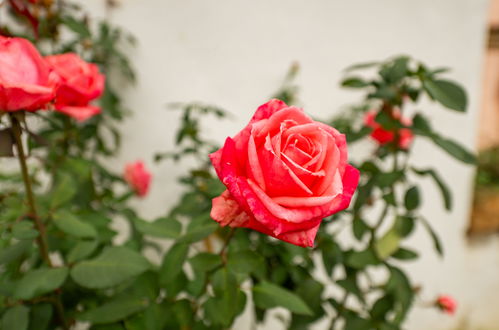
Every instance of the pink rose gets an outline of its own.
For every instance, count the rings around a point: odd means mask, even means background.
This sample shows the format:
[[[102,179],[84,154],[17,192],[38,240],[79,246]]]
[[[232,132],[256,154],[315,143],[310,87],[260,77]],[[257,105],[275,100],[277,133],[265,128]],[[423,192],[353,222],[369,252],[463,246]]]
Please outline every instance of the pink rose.
[[[457,307],[457,303],[454,299],[453,297],[446,295],[441,295],[437,298],[436,302],[436,306],[446,313],[452,315],[455,313]]]
[[[145,167],[144,163],[141,161],[135,161],[137,162],[127,164],[125,168],[124,178],[128,183],[135,191],[138,196],[143,197],[148,193],[149,187],[151,179],[151,175],[149,171]]]
[[[312,246],[318,229],[323,218],[347,208],[358,183],[359,171],[347,163],[347,148],[345,136],[333,128],[311,119],[300,108],[287,106],[283,101],[272,100],[258,108],[248,125],[233,138],[227,138],[223,147],[209,156],[219,177],[227,189],[222,195],[213,199],[211,217],[223,226],[251,228],[284,241],[301,246]]]
[[[365,114],[364,121],[365,125],[373,129],[370,135],[372,139],[376,140],[380,145],[384,145],[392,142],[395,138],[395,131],[385,129],[378,123],[375,120],[377,113],[374,109]],[[414,137],[412,131],[408,128],[402,128],[398,130],[398,147],[405,150],[409,148],[412,142]],[[408,126],[412,125],[412,121],[408,118],[402,118],[399,110],[394,111],[394,117],[400,121],[403,125]]]
[[[77,54],[71,53],[57,55],[47,56],[45,59],[57,76],[59,81],[59,86],[56,93],[55,106],[56,110],[72,117],[80,121],[83,121],[101,112],[100,107],[88,105],[91,101],[101,96],[104,90],[105,78],[99,71],[98,66],[84,61]]]
[[[32,110],[38,110],[53,99],[55,94],[54,87],[54,81],[48,77],[50,70],[37,50],[28,40],[20,38],[9,38],[0,36],[0,110],[5,111]]]

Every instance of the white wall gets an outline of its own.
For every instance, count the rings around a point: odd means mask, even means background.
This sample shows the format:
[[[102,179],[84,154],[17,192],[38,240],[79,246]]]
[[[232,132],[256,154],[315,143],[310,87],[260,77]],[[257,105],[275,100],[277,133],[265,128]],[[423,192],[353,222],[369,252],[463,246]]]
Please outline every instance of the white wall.
[[[119,168],[127,161],[139,158],[145,159],[155,172],[150,197],[137,203],[144,216],[150,217],[162,214],[177,198],[175,178],[185,169],[167,162],[155,167],[151,161],[153,152],[171,149],[174,131],[178,121],[177,114],[165,110],[165,103],[197,100],[219,105],[237,115],[233,121],[208,123],[206,131],[220,142],[228,135],[232,135],[246,123],[252,112],[274,92],[291,62],[298,61],[302,68],[298,81],[302,106],[312,115],[327,118],[345,104],[358,100],[360,95],[337,88],[344,67],[356,62],[382,59],[395,54],[409,54],[433,66],[447,66],[452,68],[451,77],[463,83],[469,93],[470,105],[467,115],[461,115],[432,104],[422,104],[417,110],[424,110],[441,132],[473,148],[476,133],[477,111],[479,105],[481,66],[485,37],[487,0],[391,0],[365,1],[244,0],[121,0],[122,6],[111,14],[112,20],[132,32],[141,43],[131,55],[139,74],[139,85],[126,93],[127,106],[135,113],[122,127],[124,147],[120,159],[112,163]],[[459,322],[467,319],[469,325],[461,329],[499,329],[499,316],[497,312],[499,298],[499,245],[496,237],[471,246],[463,236],[468,223],[473,169],[457,163],[425,141],[417,141],[413,151],[415,163],[436,167],[446,181],[452,184],[455,209],[448,214],[442,209],[440,196],[431,183],[425,181],[424,212],[444,241],[446,253],[443,261],[436,257],[427,234],[420,229],[411,241],[421,251],[422,259],[408,266],[412,279],[424,286],[423,297],[430,298],[439,293],[451,293],[460,303],[456,317],[445,316],[433,310],[415,308],[409,318],[408,329],[454,329]],[[97,15],[103,15],[102,0],[81,1]],[[245,328],[241,320],[239,328]]]

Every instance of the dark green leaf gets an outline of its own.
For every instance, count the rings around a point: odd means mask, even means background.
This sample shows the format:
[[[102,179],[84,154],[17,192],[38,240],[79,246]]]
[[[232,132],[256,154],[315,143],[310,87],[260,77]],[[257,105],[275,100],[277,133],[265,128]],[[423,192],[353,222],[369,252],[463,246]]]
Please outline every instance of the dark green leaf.
[[[34,227],[33,223],[28,220],[24,220],[14,224],[12,228],[12,233],[13,237],[22,240],[26,240],[35,238],[38,236],[38,232]]]
[[[453,157],[467,164],[471,164],[472,165],[476,163],[476,159],[474,155],[459,144],[449,139],[441,137],[435,134],[432,134],[431,138],[435,144],[441,148]]]
[[[367,86],[370,85],[369,83],[365,81],[361,78],[355,77],[351,77],[344,79],[341,84],[342,87],[358,88],[362,88]]]
[[[420,195],[419,190],[417,186],[413,186],[407,190],[404,199],[404,204],[407,210],[411,211],[419,207],[420,203]]]
[[[52,305],[47,303],[39,304],[31,306],[30,320],[29,323],[29,330],[44,330],[48,329],[48,327],[52,318],[53,312]]]
[[[368,62],[364,63],[361,63],[352,65],[346,68],[345,71],[351,71],[355,70],[371,68],[372,67],[377,66],[381,63],[377,62]]]
[[[148,307],[148,301],[142,298],[129,297],[127,298],[122,298],[109,302],[103,304],[93,309],[84,312],[76,316],[77,319],[84,321],[89,321],[95,324],[102,324],[111,323],[122,320]]]
[[[190,263],[195,272],[206,272],[211,270],[215,268],[220,265],[221,265],[222,261],[221,257],[217,254],[215,254],[204,252],[202,252],[189,259],[189,263]]]
[[[29,240],[22,240],[12,245],[2,249],[0,252],[0,265],[6,263],[4,264],[8,264],[20,258],[31,249],[33,243]]]
[[[219,225],[207,215],[200,215],[202,216],[195,217],[189,224],[187,228],[187,232],[183,236],[176,241],[182,243],[191,243],[196,242],[212,234],[215,230],[219,228]]]
[[[394,258],[401,260],[412,260],[418,258],[418,254],[414,251],[400,247],[392,256]]]
[[[78,21],[74,18],[70,16],[66,16],[62,18],[62,23],[68,27],[71,30],[78,34],[82,37],[86,38],[90,38],[91,36],[90,31],[89,31],[87,26],[84,22],[80,21]]]
[[[27,330],[29,322],[29,308],[23,305],[17,305],[17,306],[9,308],[4,314],[2,318],[2,325],[1,330]]]
[[[54,188],[50,194],[50,208],[56,208],[68,202],[73,198],[77,191],[77,186],[74,181],[72,177],[68,174],[60,174],[57,176],[58,180],[57,180]]]
[[[193,321],[194,312],[192,308],[191,303],[186,299],[181,299],[183,300],[176,301],[173,306],[173,311],[176,318],[181,328],[189,328]]]
[[[343,256],[342,251],[338,244],[331,239],[323,239],[318,246],[322,253],[322,258],[326,272],[331,277],[335,266],[343,262]]]
[[[94,238],[97,236],[97,232],[93,226],[87,222],[82,221],[77,217],[69,212],[64,210],[60,210],[53,214],[53,222],[59,229],[67,234],[77,237],[84,238]]]
[[[313,313],[311,309],[306,304],[302,299],[293,293],[285,289],[268,282],[261,282],[253,287],[253,296],[255,305],[261,308],[266,309],[280,306],[285,308],[294,313],[308,315],[312,315]]]
[[[137,218],[134,219],[134,223],[138,231],[145,235],[162,238],[178,238],[181,232],[182,227],[180,223],[176,219],[172,218],[168,218],[160,218],[153,222],[147,222]]]
[[[98,242],[94,240],[92,241],[81,241],[77,242],[75,246],[69,251],[67,256],[67,260],[69,263],[73,263],[77,261],[81,260],[87,257],[93,253],[96,249],[98,246]]]
[[[462,112],[465,112],[467,107],[467,98],[466,93],[462,87],[454,82],[446,80],[431,80],[427,79],[423,81],[423,86],[426,91],[430,96],[433,99],[437,101],[447,108],[455,110]]]
[[[95,289],[111,287],[131,278],[137,276],[147,270],[150,266],[149,262],[143,256],[136,252],[124,247],[110,247],[102,252],[99,256],[91,260],[80,262],[71,270],[71,276],[75,282],[84,287]]]
[[[355,238],[360,241],[364,236],[365,234],[369,232],[370,229],[368,225],[361,218],[357,217],[355,218],[354,218],[352,227]]]
[[[361,269],[368,265],[375,265],[379,263],[378,259],[371,249],[367,249],[362,251],[353,251],[347,254],[346,258],[345,263],[352,268]]]
[[[427,221],[427,220],[421,217],[420,216],[420,220],[423,224],[425,228],[428,232],[433,241],[434,247],[440,256],[443,256],[443,248],[437,235],[434,231],[430,224]]]
[[[14,296],[19,299],[28,300],[48,293],[60,287],[64,282],[68,274],[68,269],[64,267],[62,268],[50,268],[38,269],[27,272],[19,282],[18,282],[14,291]]]
[[[159,279],[160,277],[160,284],[163,285],[171,281],[182,271],[182,267],[187,256],[189,248],[188,244],[177,243],[171,247],[165,255],[161,265]]]
[[[265,265],[264,260],[262,256],[252,251],[248,250],[242,250],[233,253],[229,253],[227,260],[227,267],[232,271],[236,273],[241,273],[246,274],[250,273],[257,274],[261,274],[265,272]]]
[[[452,198],[451,193],[447,186],[435,170],[431,169],[427,169],[421,170],[413,168],[412,169],[413,171],[419,175],[429,175],[431,176],[438,187],[441,193],[444,203],[445,209],[447,210],[451,210],[452,208]]]

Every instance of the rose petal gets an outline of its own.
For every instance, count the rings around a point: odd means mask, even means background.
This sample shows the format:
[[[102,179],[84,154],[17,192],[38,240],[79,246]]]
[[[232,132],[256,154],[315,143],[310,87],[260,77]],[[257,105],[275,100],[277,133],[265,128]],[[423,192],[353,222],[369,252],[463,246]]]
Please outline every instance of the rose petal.
[[[56,105],[56,111],[63,113],[69,116],[74,118],[79,121],[82,122],[100,113],[101,113],[101,108],[96,106],[79,106],[81,107],[75,106],[62,106]]]

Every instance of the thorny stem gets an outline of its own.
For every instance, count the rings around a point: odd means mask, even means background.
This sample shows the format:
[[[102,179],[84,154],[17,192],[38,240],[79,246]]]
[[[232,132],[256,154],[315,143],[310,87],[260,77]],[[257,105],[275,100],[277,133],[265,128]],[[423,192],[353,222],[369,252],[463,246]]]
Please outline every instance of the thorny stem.
[[[37,241],[42,258],[49,267],[54,267],[50,259],[48,251],[49,251],[46,236],[46,232],[45,227],[39,216],[38,217],[32,186],[31,179],[28,172],[27,163],[21,136],[22,134],[22,130],[20,122],[16,115],[17,114],[9,113],[17,152],[17,157],[19,160],[21,171],[26,193],[26,198],[29,210],[28,217],[32,219],[39,234]],[[68,329],[65,319],[63,306],[60,297],[56,294],[53,301],[60,323],[63,329]]]

